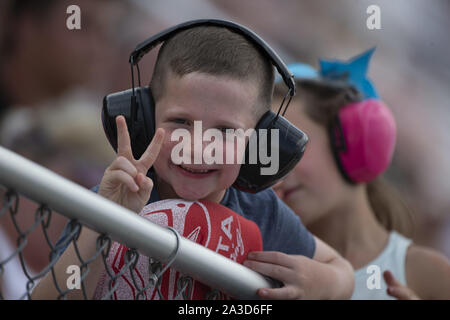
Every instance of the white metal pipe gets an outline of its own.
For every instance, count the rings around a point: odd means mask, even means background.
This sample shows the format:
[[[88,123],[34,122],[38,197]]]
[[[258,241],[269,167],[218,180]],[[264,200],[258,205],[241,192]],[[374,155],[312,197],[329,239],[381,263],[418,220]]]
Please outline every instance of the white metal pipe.
[[[12,189],[39,203],[48,205],[52,209],[71,219],[76,219],[90,228],[100,233],[106,233],[114,240],[136,249],[142,254],[164,262],[168,259],[176,247],[177,239],[173,232],[149,221],[135,213],[75,183],[70,181],[35,163],[0,146],[0,184]],[[259,299],[256,293],[258,288],[271,287],[271,283],[261,275],[182,236],[177,257],[173,264],[174,268],[183,273],[187,274],[213,288],[218,289],[231,296],[240,299]]]

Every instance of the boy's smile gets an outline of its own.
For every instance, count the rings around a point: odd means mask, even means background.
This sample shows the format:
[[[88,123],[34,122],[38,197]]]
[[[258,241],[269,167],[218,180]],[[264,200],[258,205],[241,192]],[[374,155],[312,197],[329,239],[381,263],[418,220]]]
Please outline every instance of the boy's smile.
[[[208,167],[202,168],[204,169],[198,168],[193,168],[182,164],[177,166],[177,167],[180,171],[180,173],[188,177],[195,178],[195,179],[204,178],[212,174],[216,173],[219,169],[211,169]]]
[[[203,131],[213,128],[224,131],[228,129],[245,129],[254,128],[257,120],[253,113],[254,107],[258,100],[258,91],[256,83],[250,81],[238,80],[223,76],[215,76],[203,73],[195,72],[179,77],[169,71],[164,88],[164,93],[156,103],[155,114],[157,128],[162,127],[166,132],[164,144],[154,166],[159,179],[158,188],[161,198],[182,198],[188,200],[206,199],[211,201],[220,202],[227,188],[233,184],[239,174],[240,164],[236,163],[230,164],[208,164],[195,162],[193,158],[203,159],[203,152],[209,143],[199,139],[194,134],[194,121],[201,121]],[[188,130],[192,138],[190,142],[192,145],[189,163],[175,164],[171,156],[172,150],[179,142],[171,141],[172,133],[178,129]],[[224,138],[223,152],[225,156],[225,149],[235,148],[235,142]]]

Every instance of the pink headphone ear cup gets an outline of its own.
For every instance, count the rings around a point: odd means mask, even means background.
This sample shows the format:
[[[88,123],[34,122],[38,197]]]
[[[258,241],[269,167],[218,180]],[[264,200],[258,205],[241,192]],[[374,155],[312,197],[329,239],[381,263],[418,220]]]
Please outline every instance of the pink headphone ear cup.
[[[346,150],[338,151],[338,155],[341,167],[349,178],[355,182],[369,182],[386,170],[391,162],[394,151],[396,139],[396,126],[394,116],[388,107],[381,101],[377,99],[368,99],[360,102],[353,103],[342,108],[339,112],[339,119],[342,130],[343,137],[345,140]]]

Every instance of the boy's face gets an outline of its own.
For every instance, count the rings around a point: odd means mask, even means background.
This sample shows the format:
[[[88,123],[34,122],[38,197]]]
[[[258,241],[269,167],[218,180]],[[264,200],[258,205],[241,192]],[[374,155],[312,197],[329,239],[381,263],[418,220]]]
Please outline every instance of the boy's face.
[[[237,177],[241,166],[235,161],[231,164],[206,164],[203,155],[211,141],[203,141],[202,136],[205,131],[212,128],[223,130],[223,154],[230,149],[236,150],[234,140],[226,138],[225,129],[242,129],[246,130],[255,127],[257,120],[252,111],[258,97],[258,88],[253,82],[233,79],[228,77],[211,75],[203,73],[193,72],[180,77],[170,73],[167,77],[163,94],[157,102],[155,110],[156,128],[163,127],[166,133],[164,142],[154,167],[160,180],[158,190],[162,198],[182,198],[188,200],[197,200],[202,199],[220,202],[227,188],[233,184]],[[177,129],[184,129],[190,132],[190,152],[187,156],[191,159],[189,164],[176,165],[171,151],[175,146],[180,145],[181,140],[172,141],[173,133]],[[194,121],[201,121],[201,136],[198,135],[199,122],[197,122],[196,136],[194,132]],[[202,159],[200,164],[194,164],[195,152]]]

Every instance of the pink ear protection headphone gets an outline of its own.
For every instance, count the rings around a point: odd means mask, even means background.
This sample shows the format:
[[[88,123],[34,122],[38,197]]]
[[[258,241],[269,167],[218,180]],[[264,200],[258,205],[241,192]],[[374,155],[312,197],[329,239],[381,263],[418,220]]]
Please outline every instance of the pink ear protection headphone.
[[[391,161],[395,147],[396,135],[396,129],[394,117],[389,109],[381,100],[371,98],[350,104],[340,109],[336,123],[331,132],[331,142],[334,153],[339,166],[345,178],[353,182],[368,182],[374,179],[387,169]]]
[[[364,96],[362,101],[352,103],[341,108],[330,131],[331,145],[339,168],[344,177],[351,183],[365,183],[374,179],[387,169],[393,157],[396,139],[396,126],[394,117],[391,111],[379,98],[374,87],[366,76],[369,60],[375,49],[374,48],[344,62],[335,60],[331,61],[320,60],[320,72],[307,65],[296,63],[287,66],[297,79],[312,79],[330,82],[334,81],[349,84],[356,88]]]

